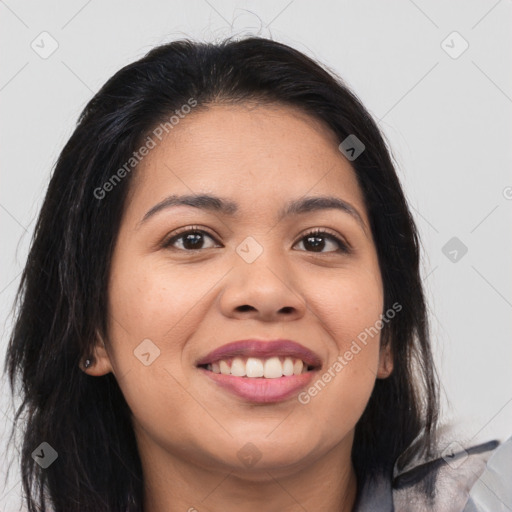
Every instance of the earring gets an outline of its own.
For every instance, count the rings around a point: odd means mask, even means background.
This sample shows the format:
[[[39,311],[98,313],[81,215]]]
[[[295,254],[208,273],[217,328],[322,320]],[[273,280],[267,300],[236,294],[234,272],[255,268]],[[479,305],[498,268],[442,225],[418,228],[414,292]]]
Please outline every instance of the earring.
[[[93,363],[93,358],[91,355],[91,357],[86,359],[83,364],[84,368],[88,369]]]

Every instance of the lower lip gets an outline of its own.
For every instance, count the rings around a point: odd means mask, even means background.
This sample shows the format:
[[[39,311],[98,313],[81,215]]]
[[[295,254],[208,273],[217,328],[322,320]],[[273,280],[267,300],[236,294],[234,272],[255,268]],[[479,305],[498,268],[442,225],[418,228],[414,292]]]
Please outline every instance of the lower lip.
[[[313,377],[314,371],[310,371],[297,375],[283,377],[271,379],[263,378],[251,378],[220,374],[202,368],[198,368],[203,372],[211,379],[220,386],[238,396],[251,402],[260,403],[273,403],[286,400],[295,395],[303,388],[309,384]]]

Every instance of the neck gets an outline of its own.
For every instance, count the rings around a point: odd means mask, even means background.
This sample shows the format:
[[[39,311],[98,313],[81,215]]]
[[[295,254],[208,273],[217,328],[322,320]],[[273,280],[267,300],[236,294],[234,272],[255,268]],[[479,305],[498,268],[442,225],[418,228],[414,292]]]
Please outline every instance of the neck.
[[[350,456],[351,442],[342,442],[314,460],[302,461],[292,469],[271,467],[255,469],[259,464],[249,471],[227,466],[209,467],[163,451],[146,439],[141,455],[144,477],[144,512],[215,512],[229,510],[240,512],[258,512],[271,509],[283,512],[302,512],[306,510],[321,510],[325,512],[352,512],[356,497],[356,479]]]

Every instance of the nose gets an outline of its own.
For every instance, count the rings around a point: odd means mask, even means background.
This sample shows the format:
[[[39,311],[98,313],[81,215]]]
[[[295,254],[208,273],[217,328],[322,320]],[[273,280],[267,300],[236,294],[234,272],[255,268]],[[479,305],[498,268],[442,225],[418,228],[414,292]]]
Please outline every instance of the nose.
[[[228,317],[233,318],[255,319],[267,322],[296,320],[304,315],[306,310],[306,302],[300,291],[297,278],[285,263],[280,263],[268,253],[264,251],[260,257],[251,263],[241,260],[237,261],[233,270],[228,274],[224,289],[220,298],[220,306],[223,314]]]

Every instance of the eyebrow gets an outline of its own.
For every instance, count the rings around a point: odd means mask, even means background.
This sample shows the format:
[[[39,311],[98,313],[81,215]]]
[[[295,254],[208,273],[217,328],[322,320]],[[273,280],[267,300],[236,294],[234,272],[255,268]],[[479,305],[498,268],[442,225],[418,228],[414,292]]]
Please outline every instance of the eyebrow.
[[[171,195],[155,205],[149,210],[146,213],[139,224],[146,222],[152,216],[165,209],[177,206],[188,206],[232,217],[237,215],[239,208],[236,202],[216,196],[207,194],[190,194],[188,195]],[[278,222],[289,216],[330,209],[335,209],[348,214],[356,220],[366,233],[366,227],[362,218],[356,208],[349,203],[335,196],[315,196],[292,200],[285,205],[278,214],[277,219]]]

